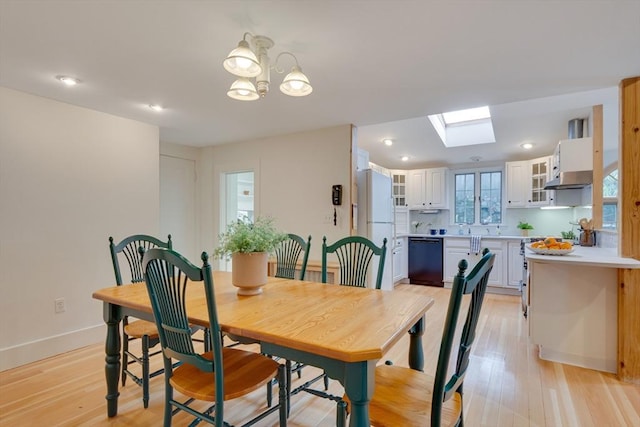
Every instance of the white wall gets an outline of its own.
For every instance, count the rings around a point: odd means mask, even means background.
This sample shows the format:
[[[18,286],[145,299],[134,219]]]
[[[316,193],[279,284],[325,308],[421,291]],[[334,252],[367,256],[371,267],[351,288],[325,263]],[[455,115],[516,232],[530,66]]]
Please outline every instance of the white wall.
[[[91,297],[92,291],[115,284],[108,248],[108,238],[111,234],[117,240],[134,233],[158,234],[159,228],[159,135],[157,127],[0,87],[0,291],[0,371],[105,339],[101,304]],[[54,298],[66,298],[66,313],[54,314]]]
[[[320,260],[323,234],[331,242],[350,234],[350,205],[351,125],[342,126],[239,143],[203,148],[202,164],[198,174],[203,177],[201,184],[201,225],[202,247],[209,252],[216,246],[219,229],[219,219],[220,173],[243,170],[255,170],[256,191],[255,206],[258,215],[274,217],[278,227],[284,231],[305,236],[312,235],[312,242],[310,259]],[[343,204],[337,208],[338,224],[333,226],[333,207],[331,201],[331,187],[335,184],[343,184]]]

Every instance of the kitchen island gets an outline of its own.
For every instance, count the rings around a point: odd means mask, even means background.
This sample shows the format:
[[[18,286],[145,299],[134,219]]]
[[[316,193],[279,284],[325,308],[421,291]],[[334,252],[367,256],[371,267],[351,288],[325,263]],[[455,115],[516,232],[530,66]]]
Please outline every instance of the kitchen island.
[[[618,354],[618,269],[640,269],[640,262],[634,259],[619,257],[614,250],[594,247],[584,247],[576,246],[573,253],[561,256],[539,255],[527,249],[525,255],[529,264],[529,334],[533,343],[539,345],[539,357],[544,359],[613,373],[617,372]]]

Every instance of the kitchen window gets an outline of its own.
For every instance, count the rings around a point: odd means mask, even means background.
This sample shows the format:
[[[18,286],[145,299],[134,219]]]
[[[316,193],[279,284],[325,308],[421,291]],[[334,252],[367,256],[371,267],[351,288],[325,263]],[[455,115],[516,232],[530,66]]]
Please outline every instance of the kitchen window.
[[[615,169],[605,176],[603,180],[603,219],[602,224],[604,229],[617,229],[617,207],[618,185],[618,175],[617,162],[615,165]]]
[[[458,224],[500,224],[502,220],[502,171],[490,170],[478,170],[474,171],[467,171],[454,174],[454,198],[455,202],[454,215],[454,222]]]

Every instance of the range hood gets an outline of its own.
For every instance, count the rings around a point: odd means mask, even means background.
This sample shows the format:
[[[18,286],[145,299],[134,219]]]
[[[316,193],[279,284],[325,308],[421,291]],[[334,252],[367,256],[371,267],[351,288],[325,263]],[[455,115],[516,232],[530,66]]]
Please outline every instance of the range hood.
[[[592,139],[588,137],[582,137],[583,131],[584,119],[574,119],[569,122],[569,139],[565,140],[559,142],[553,156],[554,158],[553,179],[546,183],[544,187],[545,190],[561,190],[580,189],[588,186],[593,183],[593,164]]]
[[[560,172],[558,177],[546,183],[544,189],[549,190],[576,189],[580,189],[592,184],[593,182],[593,173],[590,169],[586,171],[574,171]]]

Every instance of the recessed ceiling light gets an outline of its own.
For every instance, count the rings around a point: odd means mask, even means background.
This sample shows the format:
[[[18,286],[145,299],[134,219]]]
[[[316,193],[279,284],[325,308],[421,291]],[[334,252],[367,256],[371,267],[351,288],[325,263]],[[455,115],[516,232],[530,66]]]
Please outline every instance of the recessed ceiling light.
[[[149,104],[148,107],[153,110],[157,112],[159,112],[163,111],[164,108],[160,105],[156,104]]]
[[[533,145],[532,143],[525,143],[521,144],[521,147],[526,150],[528,150],[532,149]]]
[[[382,140],[385,145],[390,146],[393,144],[393,140],[389,138],[386,138]]]
[[[408,156],[404,156],[400,159],[405,162],[408,161],[409,157]]]
[[[68,86],[73,86],[79,83],[80,81],[81,80],[72,77],[60,75],[55,77],[57,78],[56,79]]]

